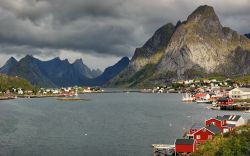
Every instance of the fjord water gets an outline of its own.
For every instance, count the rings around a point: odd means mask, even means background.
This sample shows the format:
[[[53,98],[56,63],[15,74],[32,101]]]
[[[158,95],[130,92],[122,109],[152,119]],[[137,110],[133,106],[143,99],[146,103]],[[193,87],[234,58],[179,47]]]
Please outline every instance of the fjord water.
[[[51,156],[100,156],[98,155],[107,156],[150,156],[152,153],[151,144],[159,143],[168,144],[174,144],[175,137],[181,137],[185,131],[195,122],[201,121],[214,115],[233,114],[241,114],[247,118],[249,118],[248,114],[237,112],[216,111],[208,110],[205,104],[185,103],[181,103],[181,94],[158,94],[136,93],[103,93],[101,94],[88,94],[80,95],[80,97],[90,99],[90,101],[75,101],[67,102],[56,100],[56,98],[36,99],[19,99],[7,101],[0,101],[0,155],[23,156],[35,155],[38,156],[42,155]]]

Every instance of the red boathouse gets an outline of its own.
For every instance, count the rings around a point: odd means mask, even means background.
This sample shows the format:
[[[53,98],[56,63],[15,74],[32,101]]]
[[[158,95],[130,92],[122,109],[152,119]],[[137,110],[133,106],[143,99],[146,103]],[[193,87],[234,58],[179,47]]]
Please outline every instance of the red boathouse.
[[[232,98],[224,97],[223,98],[219,98],[217,101],[218,105],[225,106],[234,104],[234,100]]]
[[[180,153],[186,153],[195,152],[196,150],[196,144],[197,144],[196,140],[192,139],[176,139],[175,144],[175,152]]]

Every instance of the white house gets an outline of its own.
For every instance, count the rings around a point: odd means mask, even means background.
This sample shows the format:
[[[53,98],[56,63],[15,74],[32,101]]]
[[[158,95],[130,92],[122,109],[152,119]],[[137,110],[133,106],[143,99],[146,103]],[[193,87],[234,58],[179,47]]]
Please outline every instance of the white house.
[[[23,90],[22,89],[18,89],[18,94],[20,95],[24,94]]]
[[[229,96],[230,98],[239,99],[246,99],[250,98],[250,88],[235,88],[230,91],[229,92]]]
[[[245,124],[245,122],[244,118],[239,115],[224,115],[223,117],[226,121],[227,124],[234,124],[236,126],[240,126]]]
[[[54,94],[59,94],[59,90],[56,89],[51,92]]]

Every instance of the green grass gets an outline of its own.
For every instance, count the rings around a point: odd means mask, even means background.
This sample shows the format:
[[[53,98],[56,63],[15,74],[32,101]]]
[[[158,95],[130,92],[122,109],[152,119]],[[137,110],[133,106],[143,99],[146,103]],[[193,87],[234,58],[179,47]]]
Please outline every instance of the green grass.
[[[250,75],[246,75],[242,76],[237,76],[232,78],[232,80],[236,81],[234,82],[243,83],[249,83],[250,81]]]
[[[26,80],[22,78],[18,77],[9,76],[2,74],[0,74],[0,91],[12,90],[10,89],[15,88],[21,88],[25,90],[29,90],[36,91],[38,90],[38,88],[32,85]]]
[[[245,102],[250,103],[250,99],[234,99],[235,102]]]

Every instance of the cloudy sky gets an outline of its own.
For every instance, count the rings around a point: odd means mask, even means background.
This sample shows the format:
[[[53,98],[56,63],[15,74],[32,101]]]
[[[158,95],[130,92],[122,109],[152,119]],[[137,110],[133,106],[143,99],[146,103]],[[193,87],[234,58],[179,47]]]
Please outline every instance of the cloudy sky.
[[[228,26],[243,34],[250,31],[250,0],[160,0],[0,0],[0,66],[11,56],[13,56],[19,59],[25,55],[30,54],[43,60],[58,56],[62,59],[68,58],[71,61],[77,58],[82,58],[85,64],[93,68],[98,68],[103,69],[108,66],[113,64],[124,56],[132,57],[135,47],[140,47],[154,32],[158,28],[163,25],[170,22],[175,23],[179,20],[185,20],[192,11],[200,5],[207,4],[213,6],[223,25]]]

